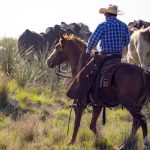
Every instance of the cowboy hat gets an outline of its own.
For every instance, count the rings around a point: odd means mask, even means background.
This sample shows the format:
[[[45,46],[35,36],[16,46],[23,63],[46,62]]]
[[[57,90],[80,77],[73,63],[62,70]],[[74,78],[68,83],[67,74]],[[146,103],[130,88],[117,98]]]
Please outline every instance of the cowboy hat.
[[[115,5],[111,4],[106,8],[101,8],[99,11],[99,13],[103,14],[108,13],[114,14],[117,15],[123,15],[124,13],[120,10],[117,9],[119,8]]]

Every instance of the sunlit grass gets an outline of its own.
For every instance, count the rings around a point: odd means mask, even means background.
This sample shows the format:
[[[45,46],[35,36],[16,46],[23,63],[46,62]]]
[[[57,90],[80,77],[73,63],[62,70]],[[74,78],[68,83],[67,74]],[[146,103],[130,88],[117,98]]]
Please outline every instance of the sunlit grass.
[[[53,99],[52,100],[52,95],[53,95],[48,87],[37,86],[33,86],[25,88],[21,87],[23,86],[18,85],[16,81],[14,80],[10,80],[8,83],[8,88],[10,92],[10,95],[15,99],[18,101],[26,103],[31,102],[39,103],[43,104],[47,104],[48,105],[52,103]]]

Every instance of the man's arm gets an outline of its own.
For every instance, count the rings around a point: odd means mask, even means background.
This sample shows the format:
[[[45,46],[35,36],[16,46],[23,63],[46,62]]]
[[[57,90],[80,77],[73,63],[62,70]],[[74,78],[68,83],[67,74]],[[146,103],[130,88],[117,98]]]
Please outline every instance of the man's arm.
[[[104,24],[100,24],[93,33],[89,39],[87,47],[86,53],[90,53],[93,48],[96,47],[96,46],[99,41],[100,40],[104,37],[103,36],[105,29],[103,25]]]
[[[128,28],[127,26],[125,34],[124,47],[127,47],[130,42],[130,33]]]

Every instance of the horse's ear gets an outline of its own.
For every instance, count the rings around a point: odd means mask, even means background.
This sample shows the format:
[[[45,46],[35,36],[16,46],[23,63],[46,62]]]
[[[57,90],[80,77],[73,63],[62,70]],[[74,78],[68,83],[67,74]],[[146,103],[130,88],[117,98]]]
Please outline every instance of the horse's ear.
[[[63,33],[61,32],[59,32],[59,35],[61,39],[64,39]]]

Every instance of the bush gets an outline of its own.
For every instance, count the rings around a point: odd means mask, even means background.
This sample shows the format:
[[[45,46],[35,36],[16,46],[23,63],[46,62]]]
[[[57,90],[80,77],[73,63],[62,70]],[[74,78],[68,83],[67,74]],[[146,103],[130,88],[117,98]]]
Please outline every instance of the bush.
[[[11,38],[5,38],[1,40],[0,41],[0,58],[1,62],[0,60],[1,69],[8,75],[10,75],[12,72],[14,68],[14,65],[17,54],[15,53],[17,52],[16,49],[16,40]]]

